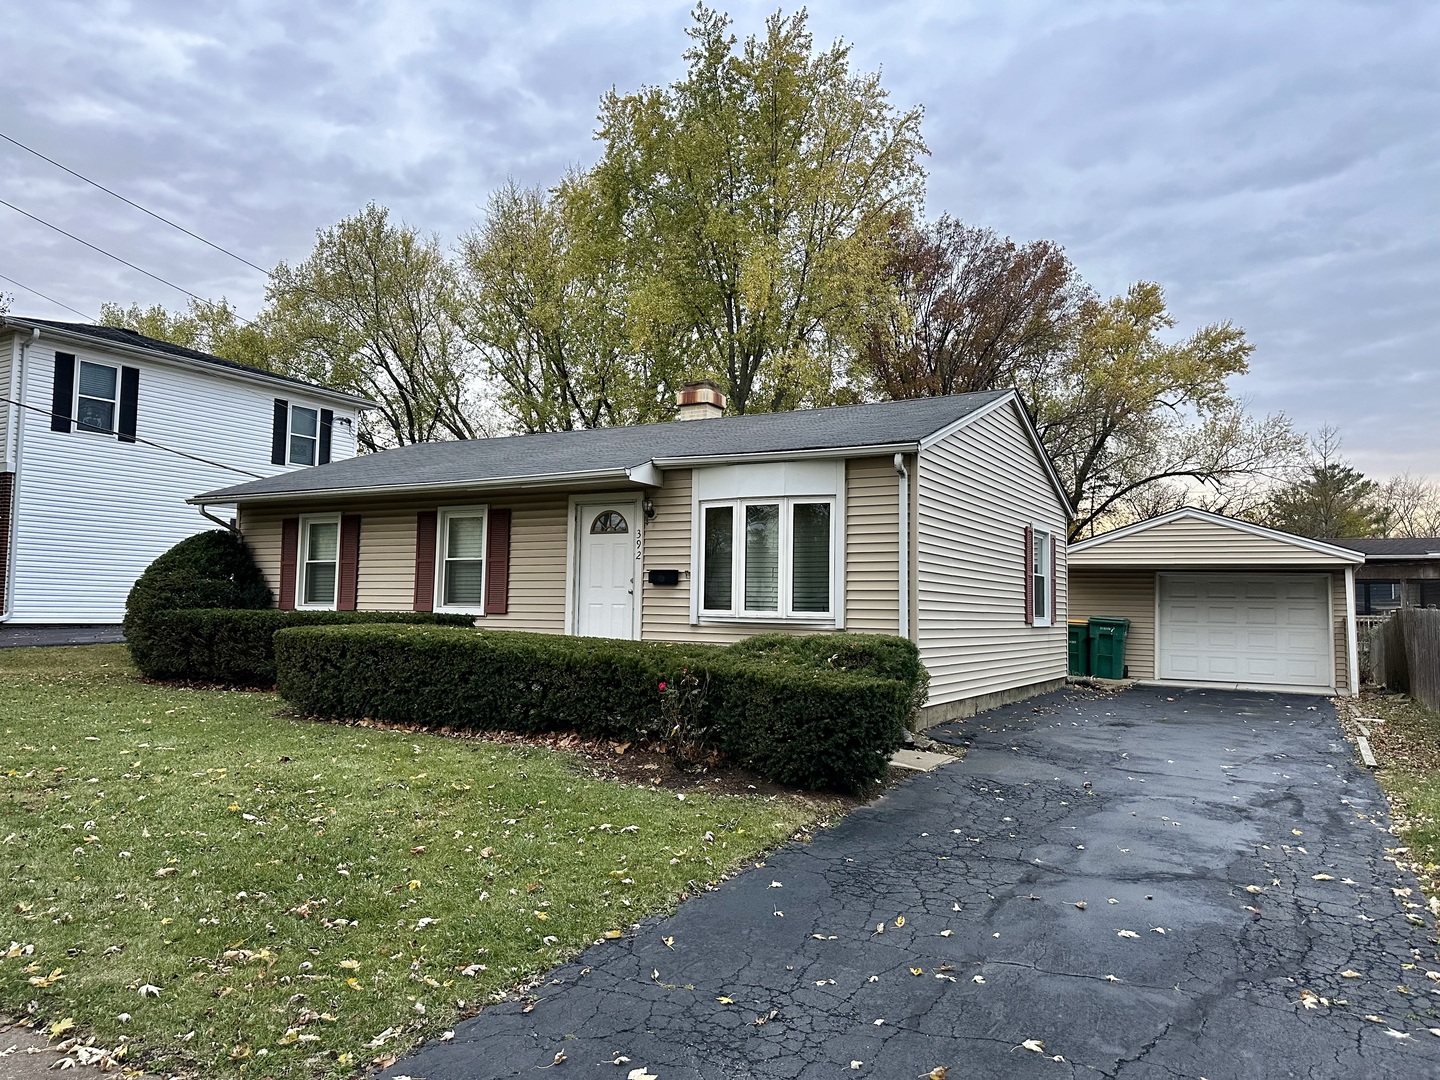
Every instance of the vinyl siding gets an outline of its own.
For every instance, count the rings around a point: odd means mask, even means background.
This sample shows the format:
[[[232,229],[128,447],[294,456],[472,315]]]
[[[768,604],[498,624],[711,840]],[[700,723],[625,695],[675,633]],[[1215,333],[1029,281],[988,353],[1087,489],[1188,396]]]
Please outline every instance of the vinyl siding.
[[[846,626],[849,631],[894,634],[899,632],[899,478],[890,457],[848,460],[846,472],[846,557],[844,574]]]
[[[931,678],[931,705],[941,705],[1066,677],[1066,561],[1063,542],[1066,514],[1012,405],[1006,404],[920,452],[916,478],[918,499],[916,559],[918,644]],[[1030,570],[1024,528],[1028,525],[1049,529],[1059,540],[1053,626],[1032,628],[1025,622],[1025,579]]]
[[[1338,693],[1348,693],[1351,683],[1349,676],[1348,655],[1348,639],[1346,631],[1347,608],[1344,573],[1332,574],[1331,605],[1333,621],[1332,633],[1334,638],[1335,658],[1334,666],[1336,689]]]
[[[1131,620],[1127,643],[1125,661],[1132,679],[1151,679],[1155,678],[1156,618],[1156,571],[1149,569],[1095,569],[1075,565],[1072,569],[1072,590],[1071,619],[1083,620],[1096,615],[1125,617]],[[1331,573],[1331,578],[1336,690],[1343,693],[1349,690],[1344,573]]]
[[[498,628],[551,633],[565,633],[566,494],[546,494],[491,498],[487,505],[512,509],[509,605],[508,614],[483,616],[484,624]],[[406,505],[391,504],[365,508],[344,507],[345,512],[361,514],[357,609],[402,611],[413,610],[417,511],[452,505],[479,505],[479,499],[426,504],[409,499]],[[282,512],[243,510],[239,524],[273,592],[279,596],[280,522],[283,517],[342,509],[329,503]]]
[[[1126,536],[1103,542],[1072,554],[1072,563],[1078,567],[1124,567],[1205,568],[1230,569],[1238,566],[1287,568],[1344,566],[1345,561],[1318,551],[1251,533],[1241,528],[1194,518],[1182,518]]]
[[[24,446],[16,502],[15,623],[115,623],[123,618],[125,598],[136,577],[155,558],[186,536],[216,527],[184,501],[195,494],[246,479],[290,470],[270,464],[273,392],[235,375],[202,371],[80,347],[57,346],[43,336],[26,352],[25,401],[33,407],[22,412]],[[147,442],[121,443],[112,435],[50,431],[49,419],[56,348],[88,361],[139,368],[138,435]],[[336,423],[331,454],[338,459],[355,454],[353,426]],[[283,392],[290,401],[320,407],[298,387]],[[337,417],[354,415],[337,409]]]
[[[1070,619],[1083,622],[1093,616],[1108,616],[1128,618],[1130,623],[1126,644],[1125,662],[1133,679],[1151,679],[1155,677],[1156,609],[1156,575],[1154,571],[1117,569],[1097,570],[1082,567],[1072,559]]]

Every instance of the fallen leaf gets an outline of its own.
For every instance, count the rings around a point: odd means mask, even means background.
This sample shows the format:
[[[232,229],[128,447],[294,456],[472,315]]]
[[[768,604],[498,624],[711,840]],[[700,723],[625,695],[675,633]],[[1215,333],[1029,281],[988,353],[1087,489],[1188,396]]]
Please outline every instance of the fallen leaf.
[[[905,924],[905,916],[901,915],[894,920],[894,924],[896,928],[902,928]]]
[[[1364,1016],[1365,1020],[1381,1024],[1385,1024],[1386,1022],[1382,1017],[1372,1014],[1368,1014]]]
[[[1020,1044],[1021,1047],[1030,1051],[1040,1053],[1044,1053],[1044,1046],[1043,1041],[1036,1039],[1028,1039]]]
[[[1087,909],[1088,904],[1084,901],[1074,902],[1073,906],[1079,910],[1083,911]]]
[[[157,998],[161,996],[161,988],[149,983],[139,986],[139,993],[141,997],[153,996]]]
[[[909,970],[912,976],[919,976],[923,974],[923,967],[911,967]]]
[[[727,1005],[734,1004],[733,999],[727,996],[721,996],[716,998],[718,1003]]]
[[[945,1066],[937,1066],[923,1076],[929,1080],[946,1080],[948,1073],[948,1068]]]
[[[658,1080],[657,1076],[647,1071],[643,1066],[632,1070],[627,1074],[627,1080]]]
[[[1336,879],[1331,875],[1323,873],[1312,875],[1312,880],[1319,881],[1332,881]]]
[[[1117,930],[1117,936],[1129,939],[1138,939],[1140,935],[1136,932],[1129,930]]]
[[[863,1061],[857,1059],[851,1061],[849,1066],[851,1070],[860,1070],[863,1066]]]
[[[946,929],[939,932],[939,936],[946,937],[952,936],[953,932],[951,929]]]
[[[1244,887],[1244,891],[1253,894],[1259,894],[1264,892],[1263,888],[1252,884]]]
[[[983,985],[986,981],[983,975],[976,974],[973,978],[974,983]]]
[[[564,1063],[568,1059],[565,1053],[557,1051],[551,1063],[545,1066],[538,1066],[537,1069],[549,1069]]]
[[[1348,969],[1340,973],[1341,977],[1349,979],[1361,978],[1362,974],[1352,969]]]

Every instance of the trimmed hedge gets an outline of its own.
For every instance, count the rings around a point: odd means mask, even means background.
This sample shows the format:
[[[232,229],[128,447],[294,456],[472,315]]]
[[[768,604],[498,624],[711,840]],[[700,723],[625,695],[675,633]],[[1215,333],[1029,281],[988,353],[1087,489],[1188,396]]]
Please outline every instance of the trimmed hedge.
[[[927,702],[930,677],[920,658],[917,646],[909,640],[893,635],[836,632],[823,634],[795,635],[780,633],[761,634],[742,640],[730,647],[734,652],[823,666],[836,670],[861,672],[881,678],[899,679],[912,689],[911,709],[906,721],[914,719]]]
[[[230,609],[217,607],[155,612],[145,617],[143,639],[131,639],[127,621],[127,638],[135,664],[147,678],[162,680],[183,680],[239,686],[273,686],[276,682],[274,633],[288,627],[343,624],[390,623],[429,624],[455,627],[473,625],[471,616],[417,612],[284,611],[275,609]]]
[[[176,610],[201,608],[262,609],[270,607],[273,596],[248,546],[238,534],[227,530],[211,530],[186,538],[155,559],[139,577],[128,594],[123,628],[126,640],[137,666],[148,675],[152,666],[162,662],[166,642],[152,639],[151,629],[153,617]]]
[[[899,747],[915,693],[914,684],[887,674],[904,666],[895,649],[872,642],[874,657],[862,662],[865,640],[850,654],[853,671],[828,662],[835,652],[788,650],[778,645],[748,651],[718,646],[569,637],[486,630],[390,626],[335,626],[285,629],[274,636],[279,692],[306,714],[335,718],[371,718],[452,729],[530,731],[575,730],[592,737],[647,739],[668,736],[661,685],[674,688],[686,672],[693,675],[704,740],[731,761],[783,784],[858,790],[882,777],[890,755]]]

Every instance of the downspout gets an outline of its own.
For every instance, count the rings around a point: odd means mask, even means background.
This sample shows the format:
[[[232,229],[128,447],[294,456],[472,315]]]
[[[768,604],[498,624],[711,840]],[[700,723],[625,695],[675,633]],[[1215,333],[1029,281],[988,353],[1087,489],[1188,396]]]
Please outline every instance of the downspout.
[[[220,526],[227,531],[239,533],[235,519],[226,520],[218,517],[210,513],[203,505],[197,508],[199,513],[204,517]]]
[[[909,537],[910,493],[910,475],[905,465],[903,453],[896,453],[893,460],[895,469],[899,477],[899,541],[898,545],[899,599],[898,627],[900,636],[908,640],[911,636],[910,599]]]
[[[7,442],[14,439],[13,473],[3,611],[0,611],[0,623],[8,622],[13,616],[16,587],[16,573],[19,507],[26,415],[22,406],[26,399],[28,350],[40,338],[40,330],[35,326],[29,339],[20,342],[18,361],[12,366],[7,396],[11,403],[7,407],[10,413],[7,429]],[[9,456],[10,446],[6,445],[5,452]]]
[[[1358,653],[1355,580],[1354,566],[1347,566],[1345,573],[1347,660],[1349,671],[1347,678],[1347,696],[1355,697],[1359,695],[1360,673],[1358,669]]]

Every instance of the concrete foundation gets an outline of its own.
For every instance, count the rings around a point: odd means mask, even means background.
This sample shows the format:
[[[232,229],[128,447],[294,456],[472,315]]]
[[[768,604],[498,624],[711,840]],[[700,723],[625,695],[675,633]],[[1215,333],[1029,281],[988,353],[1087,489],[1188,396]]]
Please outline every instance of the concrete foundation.
[[[969,717],[994,708],[1057,690],[1067,684],[1065,677],[1033,683],[1019,687],[955,701],[929,705],[922,709],[917,719],[917,730],[923,731],[938,724]]]

